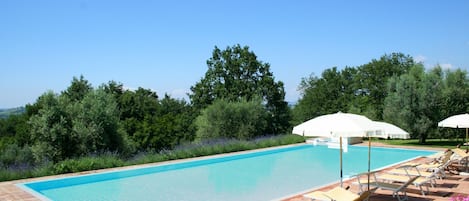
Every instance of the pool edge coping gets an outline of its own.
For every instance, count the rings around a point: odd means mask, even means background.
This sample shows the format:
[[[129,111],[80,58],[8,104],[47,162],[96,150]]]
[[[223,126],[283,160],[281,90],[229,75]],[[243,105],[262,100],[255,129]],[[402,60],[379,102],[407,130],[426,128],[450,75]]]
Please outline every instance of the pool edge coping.
[[[109,168],[94,170],[80,172],[46,176],[33,178],[29,178],[17,180],[6,181],[0,182],[0,187],[3,185],[11,185],[16,187],[21,190],[24,194],[30,195],[31,199],[25,199],[29,201],[29,200],[33,199],[40,200],[44,200],[51,201],[41,194],[23,185],[26,183],[37,182],[45,180],[50,180],[59,179],[67,177],[84,176],[92,174],[112,172],[125,170],[129,170],[137,168],[144,168],[157,165],[168,165],[176,163],[189,162],[195,160],[199,160],[216,158],[239,154],[243,154],[255,152],[267,151],[273,149],[285,148],[297,146],[302,145],[311,145],[306,143],[296,143],[294,144],[284,145],[257,149],[240,151],[213,155],[208,156],[204,156],[182,159],[173,160],[167,161],[133,165],[120,167]],[[420,147],[408,147],[388,146],[372,145],[372,147],[394,148],[412,150],[440,151],[444,149],[436,148],[427,149]],[[337,183],[337,181],[310,189],[305,190],[301,192],[308,192],[329,186]],[[301,193],[297,193],[285,196],[278,199],[285,199],[299,194]],[[415,157],[415,158],[400,162],[393,165],[400,164],[414,159],[419,157]],[[363,144],[351,145],[354,146],[368,146]],[[347,178],[342,181],[348,181],[354,178]],[[392,165],[388,165],[388,166],[381,168],[382,169]]]
[[[146,168],[157,165],[159,166],[164,165],[172,165],[170,164],[189,162],[197,160],[201,160],[214,159],[239,154],[246,154],[258,152],[267,151],[274,149],[278,149],[292,147],[302,145],[309,145],[306,143],[296,143],[294,144],[282,145],[278,146],[255,149],[240,151],[203,156],[181,159],[149,163],[133,165],[118,167],[99,169],[80,172],[60,174],[56,175],[51,175],[39,177],[29,178],[15,180],[5,181],[0,182],[0,190],[4,186],[12,186],[17,188],[21,190],[21,193],[21,194],[32,198],[25,199],[29,201],[32,199],[43,201],[50,201],[50,199],[28,187],[23,184],[37,182],[48,180],[53,180],[60,179],[68,177],[74,177],[85,176],[93,174],[100,174],[113,172],[130,170],[135,169]],[[11,200],[16,200],[14,195],[20,193],[19,191],[15,193],[11,193],[13,198]],[[7,200],[9,199],[7,196]]]

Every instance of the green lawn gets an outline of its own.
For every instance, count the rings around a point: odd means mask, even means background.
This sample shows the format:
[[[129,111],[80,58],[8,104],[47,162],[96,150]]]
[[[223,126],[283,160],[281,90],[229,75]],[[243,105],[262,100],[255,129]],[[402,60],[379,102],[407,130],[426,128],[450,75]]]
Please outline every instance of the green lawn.
[[[456,140],[452,139],[451,140],[445,139],[427,139],[425,144],[419,144],[419,143],[418,139],[411,139],[407,140],[397,139],[390,140],[378,139],[373,139],[373,141],[376,141],[392,145],[413,146],[437,147],[442,148],[447,148],[451,149],[456,147],[459,144],[464,143],[460,140]],[[464,148],[466,147],[462,147],[460,148]]]

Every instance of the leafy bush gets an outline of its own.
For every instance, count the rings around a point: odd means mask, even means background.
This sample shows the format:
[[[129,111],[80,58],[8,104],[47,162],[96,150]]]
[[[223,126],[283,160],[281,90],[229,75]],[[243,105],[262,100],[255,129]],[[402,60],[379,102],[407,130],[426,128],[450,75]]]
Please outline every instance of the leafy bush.
[[[26,147],[20,147],[16,144],[9,144],[11,145],[7,145],[2,151],[2,154],[0,154],[0,167],[4,167],[6,168],[12,166],[32,166],[31,162],[33,161],[33,156],[31,151],[29,147],[25,146]]]
[[[31,138],[33,141],[32,150],[37,163],[47,159],[57,162],[69,158],[77,157],[102,150],[125,151],[127,146],[125,143],[125,135],[120,128],[119,111],[114,97],[110,94],[105,93],[104,89],[98,89],[88,92],[78,100],[71,99],[67,96],[62,95],[58,96],[51,92],[46,93],[39,98],[42,100],[42,108],[34,115],[30,118],[29,122],[31,126]],[[77,95],[72,97],[81,97]]]
[[[199,140],[203,139],[216,138],[250,139],[261,135],[265,130],[267,124],[266,119],[266,111],[263,107],[261,101],[247,101],[231,102],[224,100],[215,101],[215,102],[203,110],[200,116],[198,116],[195,123],[198,129],[197,130],[196,135]]]
[[[83,157],[75,159],[69,159],[56,163],[53,167],[53,173],[58,174],[78,172],[92,170],[107,168],[118,167],[122,166],[125,164],[123,160],[119,158],[118,154],[112,153],[107,153],[97,156],[91,156]]]
[[[17,165],[6,167],[0,167],[0,181],[5,181],[12,180],[29,178],[34,177],[38,177],[45,176],[53,174],[51,171],[51,164],[48,162],[43,164],[36,167],[35,167],[28,165],[23,164],[21,165]]]

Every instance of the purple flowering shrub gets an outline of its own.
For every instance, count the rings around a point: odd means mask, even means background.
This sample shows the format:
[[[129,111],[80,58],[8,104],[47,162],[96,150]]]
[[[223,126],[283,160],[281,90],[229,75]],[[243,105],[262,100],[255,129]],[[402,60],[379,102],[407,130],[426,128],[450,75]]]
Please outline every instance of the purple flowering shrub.
[[[448,200],[452,201],[469,201],[469,195],[465,195],[459,194],[459,195],[453,196]]]

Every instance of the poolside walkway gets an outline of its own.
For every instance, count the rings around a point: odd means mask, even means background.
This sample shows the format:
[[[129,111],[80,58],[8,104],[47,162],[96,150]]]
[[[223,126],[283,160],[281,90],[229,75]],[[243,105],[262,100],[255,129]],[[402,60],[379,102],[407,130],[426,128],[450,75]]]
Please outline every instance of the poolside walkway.
[[[462,176],[454,172],[448,172],[447,170],[446,174],[447,174],[445,178],[441,180],[437,180],[435,188],[430,187],[428,195],[423,196],[418,188],[411,184],[407,189],[407,193],[409,200],[424,201],[424,200],[443,201],[450,201],[452,197],[462,195],[467,197],[469,194],[469,176]],[[396,201],[397,199],[392,196],[392,192],[384,190],[379,189],[370,196],[370,200],[388,201]],[[310,199],[305,198],[301,195],[317,190],[326,191],[338,186],[340,185],[337,183],[329,186],[323,187],[319,189],[311,189],[310,191],[301,193],[284,199],[281,201],[309,201]],[[422,147],[396,146],[392,145],[388,145],[376,142],[372,142],[372,146],[392,147],[397,148],[405,148],[426,149]],[[357,184],[352,184],[357,180],[353,179],[346,181],[343,185],[344,187],[349,186],[352,192],[359,192]],[[422,162],[428,159],[426,158],[419,158],[412,161],[413,162]],[[445,149],[437,148],[425,148],[427,149],[443,151]],[[361,145],[368,146],[368,142],[365,142]],[[389,169],[396,167],[396,166],[388,168]]]
[[[458,195],[469,195],[469,176],[462,176],[449,172],[444,180],[437,180],[437,186],[434,188],[430,188],[430,194],[426,196],[422,196],[419,190],[414,186],[410,186],[408,189],[409,200],[415,200],[419,201],[422,200],[449,201],[451,197]],[[117,168],[101,170],[70,174],[37,178],[4,182],[0,182],[0,201],[40,201],[40,199],[16,186],[16,184],[21,183],[49,178],[65,177],[70,175],[87,174],[95,172],[100,172],[121,169],[133,168],[131,167],[124,167],[120,168]],[[392,197],[391,193],[388,191],[378,190],[369,198],[372,200],[380,200],[385,201],[390,200],[394,201],[398,199]],[[298,193],[297,195],[293,195],[283,200],[284,201],[308,201],[301,195],[305,193]],[[352,184],[353,180],[345,182],[343,186],[351,186],[351,192],[358,192],[357,186]],[[337,183],[329,186],[318,189],[312,189],[309,191],[320,190],[327,190],[339,185]],[[398,146],[392,146],[379,143],[373,141],[372,146],[395,147],[400,147]],[[425,160],[422,158],[414,160],[416,161]],[[417,149],[425,149],[421,147],[414,147]],[[368,146],[367,141],[362,145]],[[433,148],[432,150],[445,150],[443,149],[437,149]],[[406,146],[402,148],[413,148]]]
[[[3,201],[39,201],[39,199],[28,193],[22,190],[14,185],[14,182],[4,182],[0,183],[0,200]]]

